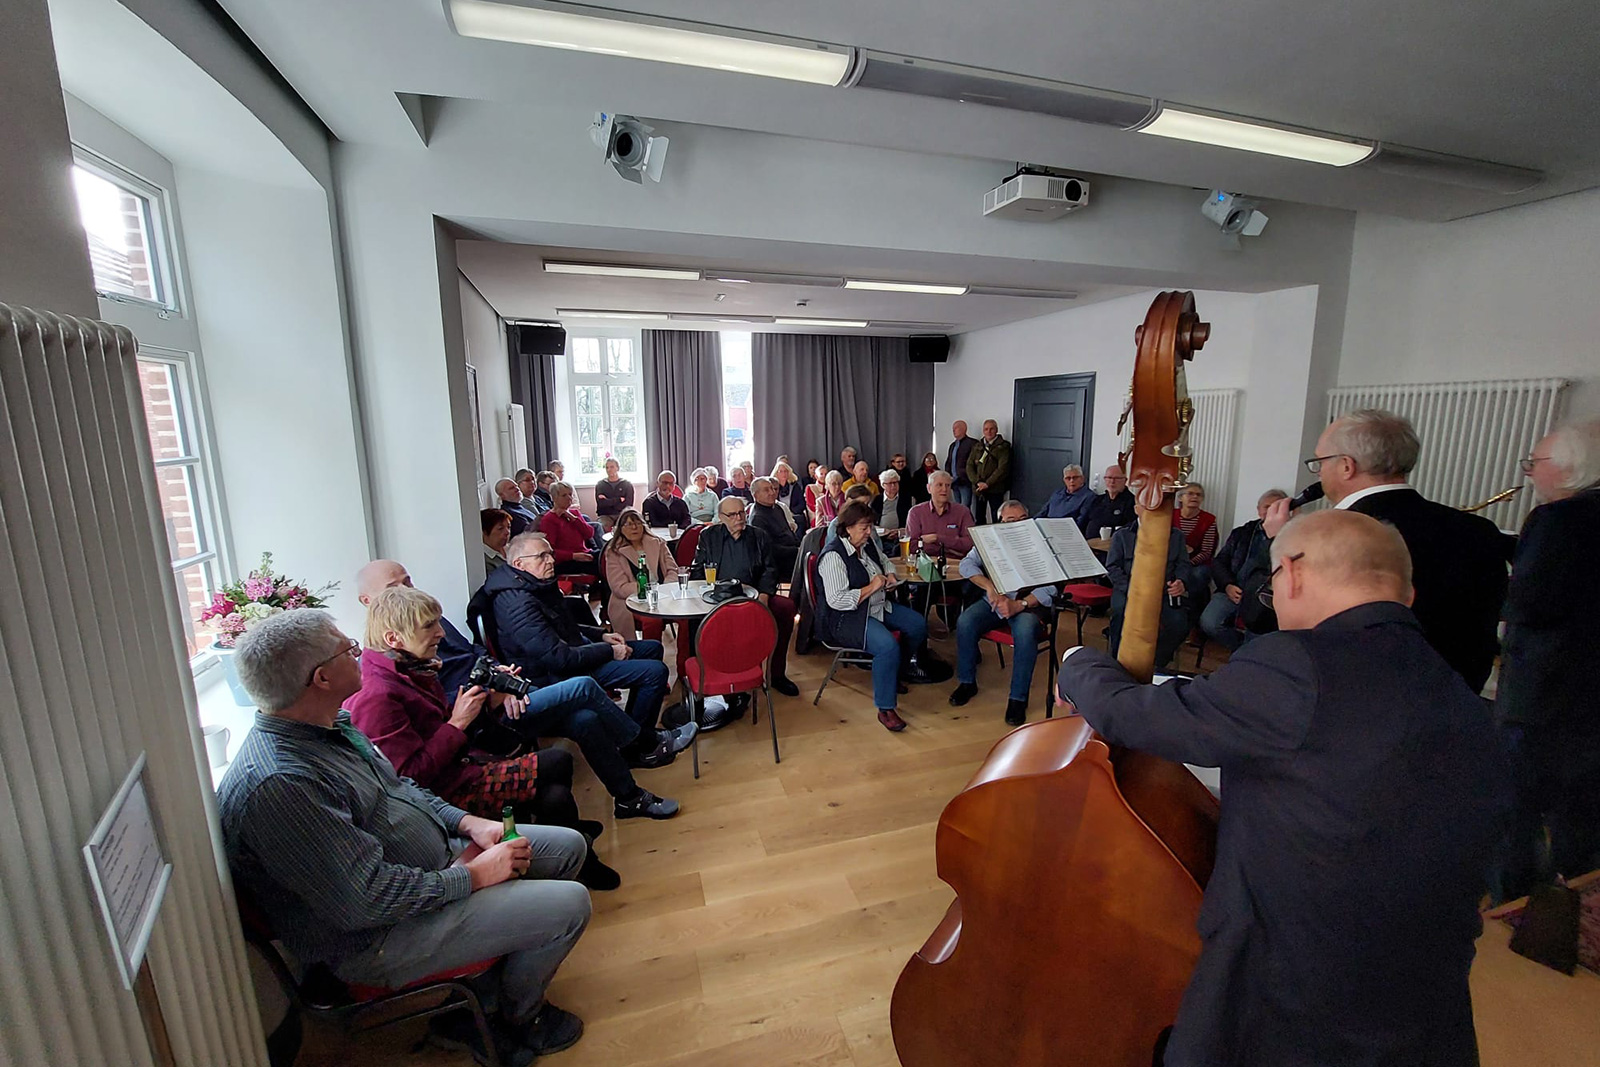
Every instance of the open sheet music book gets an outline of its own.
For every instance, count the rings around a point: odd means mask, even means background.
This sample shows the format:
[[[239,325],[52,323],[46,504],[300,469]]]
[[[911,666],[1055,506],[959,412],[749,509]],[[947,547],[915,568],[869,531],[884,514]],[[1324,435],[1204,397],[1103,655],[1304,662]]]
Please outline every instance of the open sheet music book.
[[[1107,574],[1105,570],[1072,519],[1030,519],[1017,522],[974,526],[969,531],[984,563],[987,574],[997,587],[1007,592]]]

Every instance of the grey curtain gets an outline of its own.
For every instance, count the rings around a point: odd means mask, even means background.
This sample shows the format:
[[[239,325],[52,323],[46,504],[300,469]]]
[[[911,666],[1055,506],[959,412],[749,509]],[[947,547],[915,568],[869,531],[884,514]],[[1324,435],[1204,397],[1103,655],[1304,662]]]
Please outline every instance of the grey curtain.
[[[528,355],[521,352],[518,335],[520,327],[510,324],[507,328],[509,373],[512,402],[522,406],[527,440],[529,466],[536,470],[546,469],[552,460],[559,458],[556,424],[555,390],[556,360],[562,357],[551,355]]]
[[[687,484],[689,471],[705,464],[724,467],[723,385],[719,334],[713,331],[643,330],[642,337],[647,449],[653,469],[649,486],[653,487],[653,471],[673,470],[680,484]]]
[[[758,448],[757,470],[769,470],[779,454],[788,454],[803,479],[806,460],[813,458],[835,467],[842,447],[853,444],[875,475],[886,467],[894,452],[905,452],[912,470],[932,444],[934,425],[934,366],[910,363],[907,338],[773,334],[757,334],[752,339],[752,405]]]

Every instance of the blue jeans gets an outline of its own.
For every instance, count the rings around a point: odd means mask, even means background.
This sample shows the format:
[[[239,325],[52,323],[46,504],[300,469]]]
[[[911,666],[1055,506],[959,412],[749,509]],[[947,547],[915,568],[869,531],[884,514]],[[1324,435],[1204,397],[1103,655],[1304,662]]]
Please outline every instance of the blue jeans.
[[[503,725],[531,741],[544,737],[564,737],[575,741],[598,778],[613,797],[630,797],[638,788],[621,750],[635,742],[641,735],[641,727],[610,700],[601,684],[591,677],[577,677],[539,688],[529,693],[525,713],[517,719],[502,718]]]
[[[898,684],[901,665],[920,649],[927,639],[927,620],[911,608],[891,602],[885,605],[884,622],[868,617],[865,630],[865,650],[872,655],[872,674],[875,706],[882,711],[897,708]],[[899,632],[901,638],[897,641],[891,631]]]
[[[633,654],[629,659],[610,661],[592,673],[591,677],[605,689],[629,689],[627,713],[645,732],[656,728],[664,698],[669,688],[669,672],[663,661],[663,647],[660,641],[628,641]]]
[[[985,598],[968,606],[959,618],[956,629],[958,652],[956,669],[958,683],[976,684],[978,648],[982,634],[1008,624],[1015,644],[1009,699],[1024,703],[1028,701],[1037,654],[1041,623],[1040,617],[1031,610],[1003,621]]]
[[[1225,591],[1218,591],[1212,595],[1201,616],[1200,627],[1205,634],[1232,652],[1237,650],[1251,635],[1241,632],[1235,625],[1239,606],[1231,601]]]
[[[953,485],[952,490],[952,499],[971,510],[974,504],[974,491],[971,485]]]

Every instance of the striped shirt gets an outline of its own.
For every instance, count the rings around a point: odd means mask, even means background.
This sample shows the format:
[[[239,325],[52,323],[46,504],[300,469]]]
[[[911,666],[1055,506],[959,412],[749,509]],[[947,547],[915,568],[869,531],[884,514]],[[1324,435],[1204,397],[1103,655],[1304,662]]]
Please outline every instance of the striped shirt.
[[[828,605],[835,611],[848,612],[856,610],[860,605],[861,593],[860,589],[851,589],[847,567],[842,556],[831,552],[823,555],[818,563],[818,573]],[[871,556],[861,552],[846,539],[843,545],[843,551],[859,557],[870,579],[885,572]],[[868,615],[882,622],[885,612],[885,592],[881,589],[871,594],[868,603]]]
[[[235,880],[265,913],[274,933],[301,961],[334,963],[373,944],[393,925],[469,896],[471,877],[465,866],[452,866],[451,836],[467,813],[397,775],[392,765],[350,723],[349,712],[340,711],[333,729],[258,713],[255,726],[217,788],[223,844]]]
[[[1197,566],[1211,563],[1218,546],[1218,532],[1213,515],[1213,524],[1202,536],[1200,547],[1190,552],[1190,563]],[[1194,516],[1185,517],[1180,513],[1175,513],[1174,524],[1181,529],[1186,539],[1191,538],[1205,512],[1197,512]]]

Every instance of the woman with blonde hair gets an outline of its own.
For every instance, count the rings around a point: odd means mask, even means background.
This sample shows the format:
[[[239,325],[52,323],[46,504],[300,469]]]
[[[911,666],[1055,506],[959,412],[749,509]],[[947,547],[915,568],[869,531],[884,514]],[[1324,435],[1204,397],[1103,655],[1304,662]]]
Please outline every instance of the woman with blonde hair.
[[[660,640],[665,626],[661,619],[636,619],[626,605],[627,598],[636,592],[641,557],[651,584],[668,584],[676,581],[678,565],[668,544],[650,532],[638,510],[628,507],[618,517],[614,533],[602,554],[602,573],[609,588],[608,617],[615,632],[630,640],[635,639],[636,625],[646,640]]]
[[[475,746],[499,713],[514,719],[522,714],[522,701],[474,685],[447,695],[438,677],[441,663],[436,654],[443,638],[442,609],[435,597],[406,585],[381,590],[369,603],[361,663],[362,688],[345,703],[354,723],[402,775],[475,816],[499,820],[505,807],[512,807],[520,821],[569,827],[585,834],[592,845],[577,880],[592,889],[616,889],[621,877],[599,860],[592,848],[603,824],[581,819],[572,792],[572,755],[560,749],[547,749],[506,757]]]
[[[791,516],[802,531],[809,525],[808,504],[805,488],[800,482],[794,469],[787,461],[780,459],[773,469],[771,477],[778,483],[778,501],[787,508]]]

